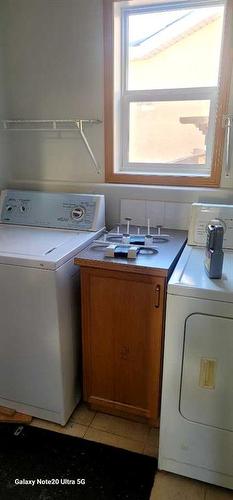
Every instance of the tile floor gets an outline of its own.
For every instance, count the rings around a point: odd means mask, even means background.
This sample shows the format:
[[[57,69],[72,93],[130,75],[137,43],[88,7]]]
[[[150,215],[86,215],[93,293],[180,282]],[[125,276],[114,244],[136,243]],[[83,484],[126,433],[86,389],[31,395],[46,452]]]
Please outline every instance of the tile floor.
[[[80,404],[74,412],[65,427],[43,420],[33,418],[31,425],[75,436],[109,445],[152,456],[157,456],[158,452],[158,430],[152,429],[145,424],[143,424],[89,410],[84,404]]]
[[[89,410],[84,404],[80,404],[74,412],[65,427],[35,418],[33,418],[31,425],[37,427],[45,428],[55,432],[59,432],[86,439],[144,454],[157,457],[158,453],[158,430],[151,428],[145,424],[138,423],[121,418],[92,411]],[[153,487],[150,500],[233,500],[233,492],[220,488],[208,485],[204,483],[163,472],[158,472],[155,477],[154,487]]]
[[[163,472],[158,472],[155,477],[154,486],[152,490],[150,500],[233,500],[233,492],[226,489],[208,485],[205,483]]]

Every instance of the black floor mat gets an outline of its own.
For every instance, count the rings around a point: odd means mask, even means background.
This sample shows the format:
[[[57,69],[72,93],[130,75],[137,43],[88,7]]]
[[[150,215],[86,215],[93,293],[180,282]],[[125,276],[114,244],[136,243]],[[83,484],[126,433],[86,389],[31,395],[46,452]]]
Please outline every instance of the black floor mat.
[[[12,499],[33,500],[67,499],[88,500],[149,500],[157,465],[157,460],[153,458],[70,436],[32,427],[9,424],[0,424],[0,500]],[[16,484],[25,481],[35,481],[34,485],[30,484]],[[54,484],[47,484],[50,480]],[[44,480],[44,484],[39,483]]]

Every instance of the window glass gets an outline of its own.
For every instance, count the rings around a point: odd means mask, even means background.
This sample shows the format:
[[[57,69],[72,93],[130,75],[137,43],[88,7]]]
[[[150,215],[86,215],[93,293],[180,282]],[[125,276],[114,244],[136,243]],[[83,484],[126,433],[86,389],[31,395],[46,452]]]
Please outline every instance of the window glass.
[[[206,100],[192,100],[188,101],[130,102],[129,152],[129,162],[135,163],[202,164],[206,164],[206,139],[208,131],[210,101]]]
[[[222,26],[224,7],[220,6],[205,8],[206,7],[197,8],[169,10],[164,12],[157,12],[137,13],[128,15],[127,45],[128,63],[128,68],[126,76],[128,90],[149,89],[159,89],[212,86],[216,86],[218,82],[219,60],[221,45]]]

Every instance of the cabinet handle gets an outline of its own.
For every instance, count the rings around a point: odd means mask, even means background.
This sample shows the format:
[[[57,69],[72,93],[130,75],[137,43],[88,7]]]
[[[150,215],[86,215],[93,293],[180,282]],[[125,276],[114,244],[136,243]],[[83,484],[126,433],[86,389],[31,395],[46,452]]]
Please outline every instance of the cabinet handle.
[[[160,285],[157,285],[155,289],[155,307],[158,308],[159,308],[160,304],[160,292],[161,288]]]

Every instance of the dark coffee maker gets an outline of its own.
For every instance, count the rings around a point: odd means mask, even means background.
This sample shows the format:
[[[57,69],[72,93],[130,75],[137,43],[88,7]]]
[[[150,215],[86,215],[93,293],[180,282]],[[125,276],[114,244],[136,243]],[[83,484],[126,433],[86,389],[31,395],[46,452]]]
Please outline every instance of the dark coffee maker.
[[[207,230],[207,238],[205,260],[205,268],[209,277],[212,279],[220,279],[222,276],[223,259],[224,255],[222,247],[223,247],[224,228],[221,224],[216,222],[216,223],[209,224]]]

